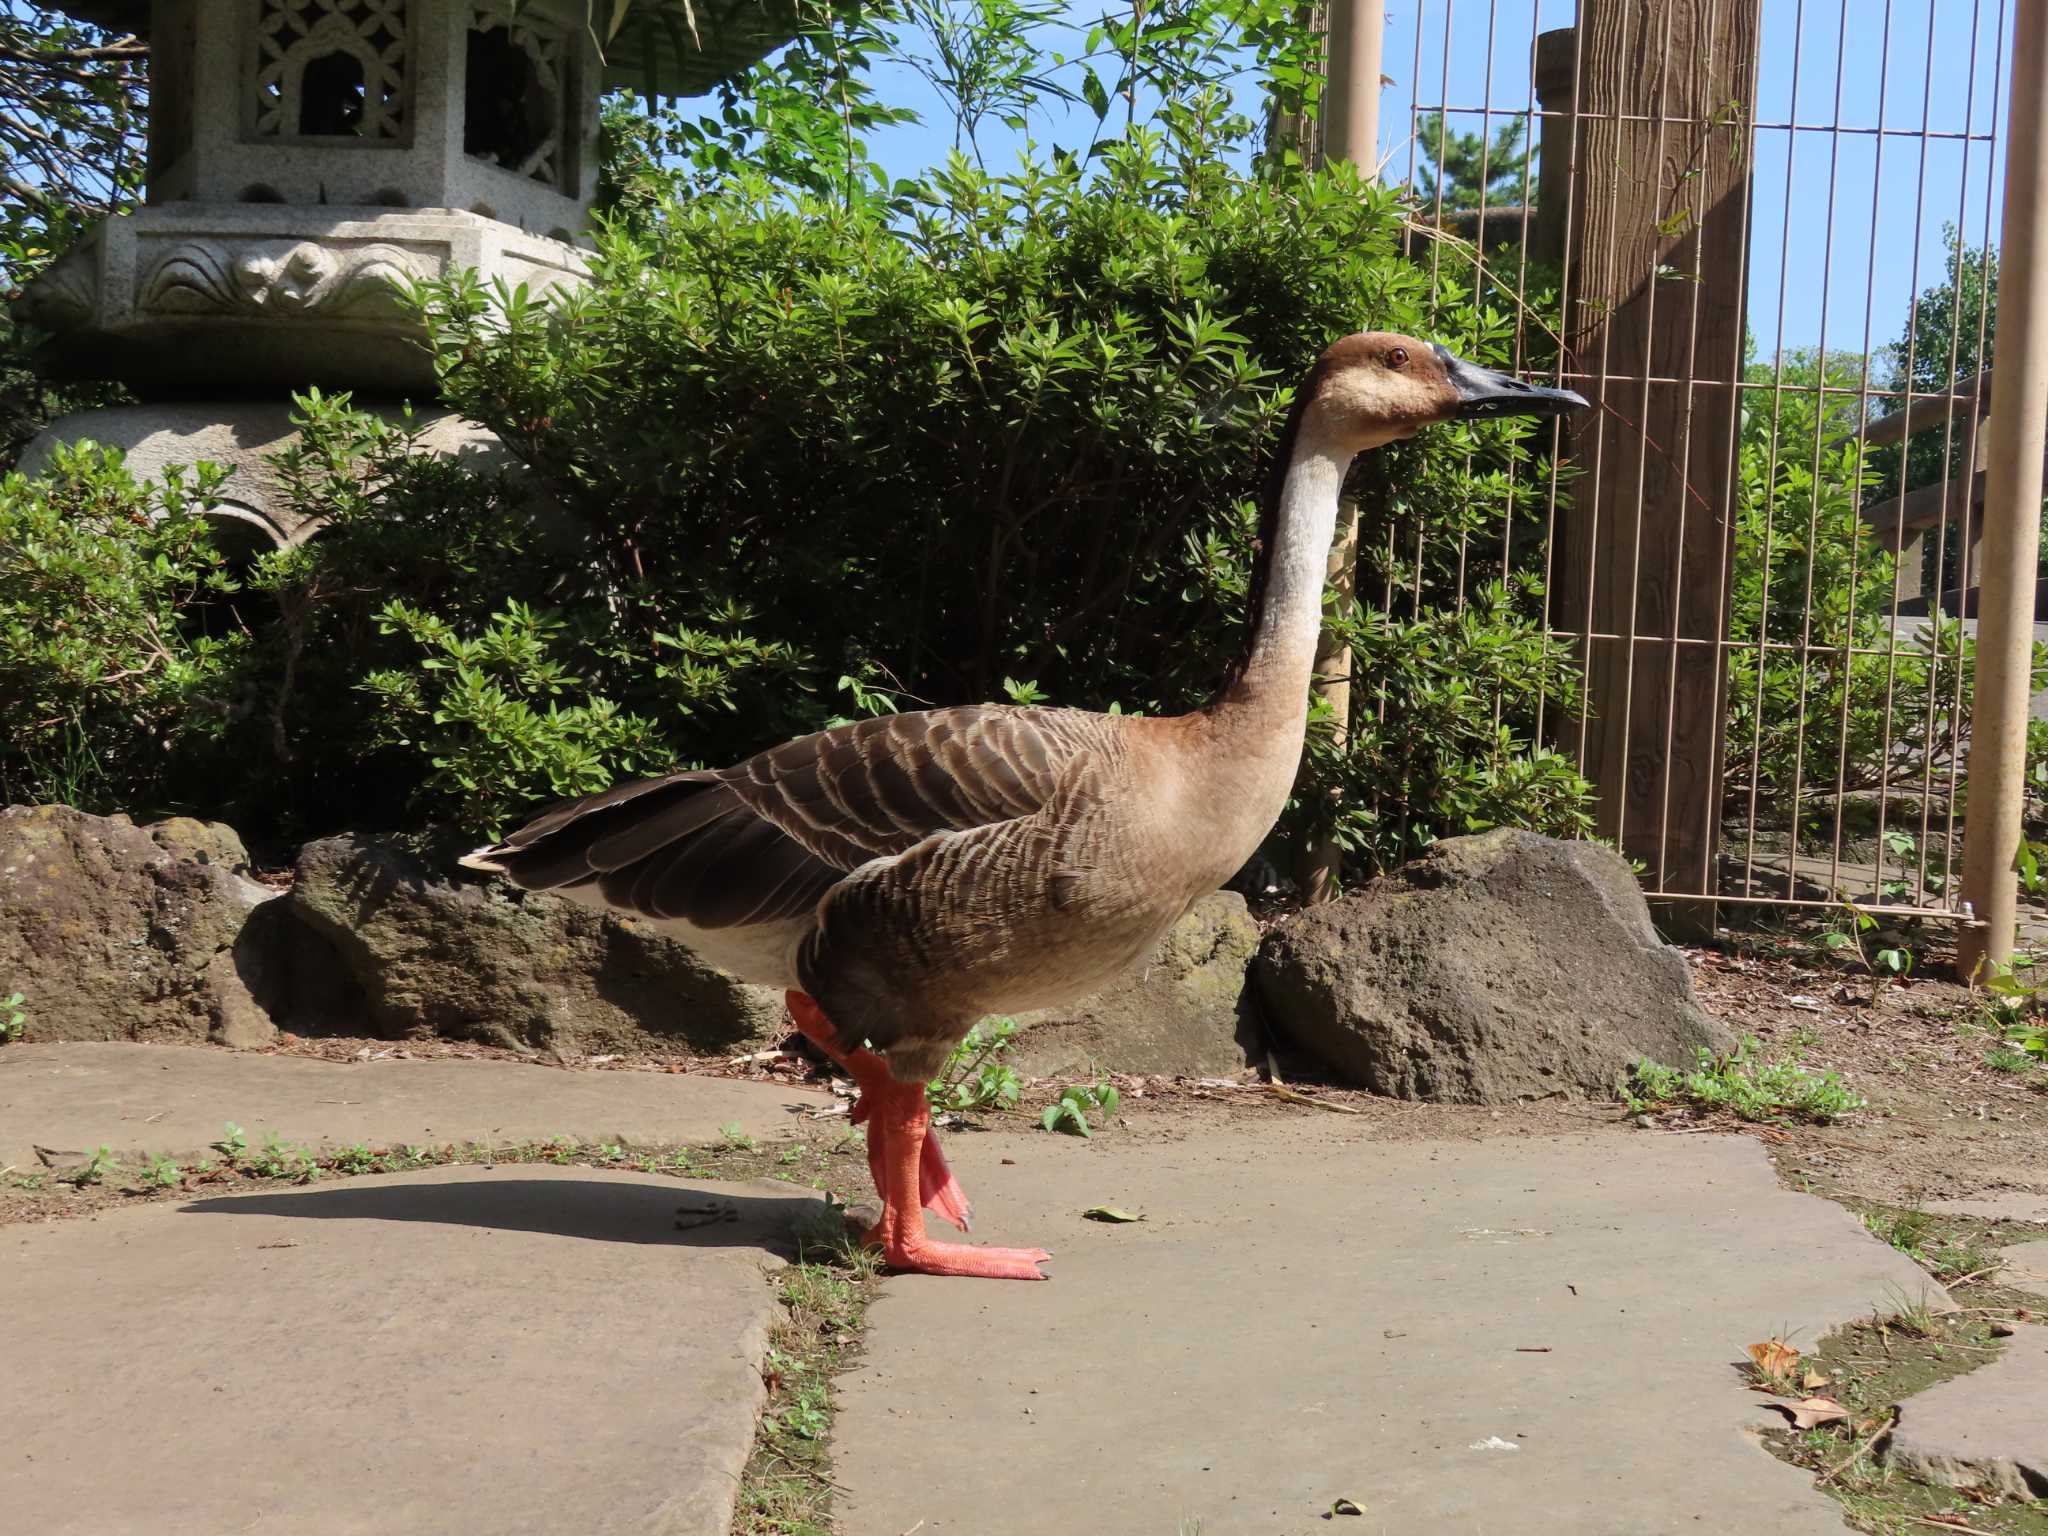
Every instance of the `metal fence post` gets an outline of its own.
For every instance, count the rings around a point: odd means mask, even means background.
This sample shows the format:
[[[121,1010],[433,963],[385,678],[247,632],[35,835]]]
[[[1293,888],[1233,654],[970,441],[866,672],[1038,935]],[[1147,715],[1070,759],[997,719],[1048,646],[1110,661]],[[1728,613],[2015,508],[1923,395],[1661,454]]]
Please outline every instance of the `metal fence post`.
[[[1986,474],[1982,576],[1967,779],[1963,893],[1977,919],[1959,938],[1958,964],[1964,976],[2011,958],[2015,937],[2017,894],[2013,858],[2022,829],[2033,622],[2037,589],[2044,441],[2048,436],[2048,146],[2048,0],[2019,0],[2016,10],[1999,273],[2000,300]]]

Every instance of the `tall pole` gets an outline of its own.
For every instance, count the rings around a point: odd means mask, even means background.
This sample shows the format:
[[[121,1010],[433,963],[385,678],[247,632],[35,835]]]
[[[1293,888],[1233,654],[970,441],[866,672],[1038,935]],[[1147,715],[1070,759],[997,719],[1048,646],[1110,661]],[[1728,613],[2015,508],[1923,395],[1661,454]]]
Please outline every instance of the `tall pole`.
[[[1350,161],[1368,180],[1377,174],[1384,0],[1330,0],[1326,87],[1323,100],[1323,155],[1326,162]],[[1350,732],[1351,651],[1326,629],[1317,648],[1314,690],[1334,711],[1336,743],[1343,746]],[[1349,605],[1354,593],[1359,510],[1355,501],[1344,498],[1329,558],[1326,583],[1341,608]],[[1335,897],[1343,852],[1331,839],[1321,838],[1304,848],[1298,882],[1307,903],[1319,903]]]
[[[1959,937],[1958,966],[1967,978],[1984,964],[2009,962],[2015,939],[2017,893],[2012,860],[2022,834],[2033,620],[2037,589],[2044,446],[2048,433],[2048,148],[2048,0],[2019,0],[2016,14],[1999,268],[2000,300],[1988,442],[1975,681],[1968,753],[1963,892],[1978,921]]]
[[[1324,107],[1324,151],[1327,161],[1349,160],[1368,178],[1378,169],[1378,122],[1381,85],[1384,0],[1331,0],[1328,46],[1328,73]]]

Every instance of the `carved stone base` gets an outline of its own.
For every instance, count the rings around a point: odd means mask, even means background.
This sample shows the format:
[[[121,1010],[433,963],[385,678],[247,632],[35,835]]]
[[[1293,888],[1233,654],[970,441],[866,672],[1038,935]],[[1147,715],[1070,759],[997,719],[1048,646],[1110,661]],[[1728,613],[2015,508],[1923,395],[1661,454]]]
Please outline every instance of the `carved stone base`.
[[[186,394],[208,387],[242,390],[320,387],[402,392],[432,389],[432,362],[393,284],[466,269],[538,292],[585,279],[585,260],[576,248],[467,212],[168,202],[110,220],[29,286],[12,309],[16,320],[53,333],[36,362],[55,377],[117,379],[145,391]]]
[[[46,472],[54,449],[87,440],[123,450],[129,470],[138,480],[159,478],[167,468],[206,461],[234,471],[209,511],[219,522],[223,548],[255,554],[302,542],[318,532],[320,520],[296,515],[269,459],[297,441],[290,402],[275,401],[199,402],[111,407],[73,414],[52,423],[25,447],[17,468],[31,476]],[[517,462],[494,433],[451,412],[416,414],[413,424],[425,452],[468,461],[487,473],[515,467]],[[400,417],[396,407],[369,407],[395,421]]]

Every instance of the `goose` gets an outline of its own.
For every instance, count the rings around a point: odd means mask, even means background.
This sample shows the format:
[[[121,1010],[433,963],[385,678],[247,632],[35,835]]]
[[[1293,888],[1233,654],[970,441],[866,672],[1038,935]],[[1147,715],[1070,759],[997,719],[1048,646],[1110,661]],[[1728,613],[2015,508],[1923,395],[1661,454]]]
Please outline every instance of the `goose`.
[[[948,707],[863,720],[775,746],[728,769],[681,772],[625,784],[558,807],[461,862],[530,889],[641,917],[740,979],[786,989],[792,1022],[855,1082],[882,1214],[865,1239],[892,1269],[941,1275],[1043,1280],[1046,1250],[939,1242],[926,1235],[926,1209],[967,1231],[972,1209],[931,1133],[925,1086],[980,1017],[1055,1005],[1091,994],[1147,955],[1197,898],[1221,885],[1255,852],[1278,818],[1298,774],[1327,561],[1347,467],[1355,455],[1458,417],[1559,414],[1587,403],[1570,390],[1532,385],[1406,335],[1368,331],[1330,345],[1296,389],[1262,501],[1245,645],[1212,700],[1186,716],[1152,717],[1006,705]]]

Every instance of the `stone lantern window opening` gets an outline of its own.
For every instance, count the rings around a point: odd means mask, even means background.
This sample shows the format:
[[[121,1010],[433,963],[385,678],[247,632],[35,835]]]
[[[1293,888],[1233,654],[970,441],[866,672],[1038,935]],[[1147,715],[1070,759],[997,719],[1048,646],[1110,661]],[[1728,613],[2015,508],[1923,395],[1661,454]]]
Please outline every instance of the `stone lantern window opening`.
[[[253,0],[258,7],[249,136],[254,139],[326,143],[348,139],[367,146],[399,147],[408,142],[408,0]]]
[[[529,13],[512,18],[485,4],[475,8],[467,42],[464,110],[464,151],[467,156],[574,196],[577,176],[571,114],[574,98],[573,55],[566,32]]]

